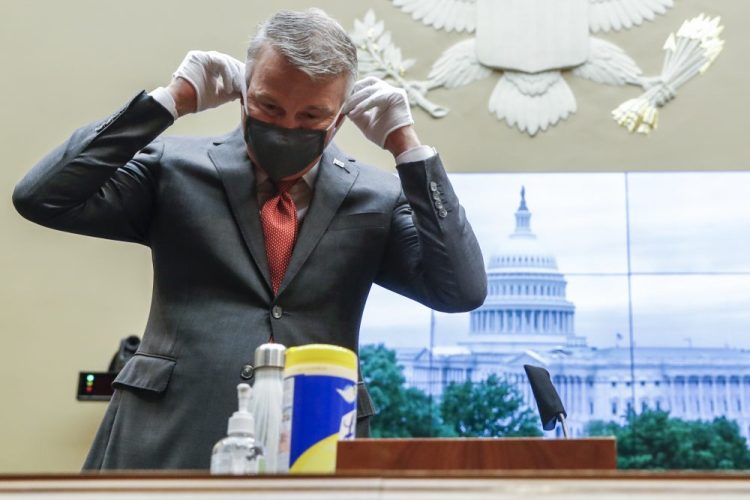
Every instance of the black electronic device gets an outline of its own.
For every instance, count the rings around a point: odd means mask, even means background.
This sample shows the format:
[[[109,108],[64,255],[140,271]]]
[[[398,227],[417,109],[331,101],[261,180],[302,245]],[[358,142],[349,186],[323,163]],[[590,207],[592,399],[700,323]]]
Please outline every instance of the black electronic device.
[[[109,366],[109,371],[103,372],[86,371],[79,374],[76,399],[79,401],[110,401],[114,391],[112,384],[120,371],[137,350],[140,344],[140,339],[136,336],[132,335],[121,339],[119,347],[111,359]]]
[[[106,401],[110,400],[113,393],[112,383],[118,373],[110,372],[79,372],[77,395],[77,400],[82,401]]]
[[[140,337],[133,335],[121,339],[119,348],[113,356],[108,369],[111,372],[118,373],[135,353],[140,345]]]

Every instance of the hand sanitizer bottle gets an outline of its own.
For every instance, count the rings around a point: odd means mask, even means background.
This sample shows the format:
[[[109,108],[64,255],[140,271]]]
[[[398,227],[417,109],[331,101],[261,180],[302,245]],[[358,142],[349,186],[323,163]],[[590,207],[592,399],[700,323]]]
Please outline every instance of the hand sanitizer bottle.
[[[255,441],[255,424],[253,415],[249,412],[251,387],[247,384],[242,383],[237,386],[238,402],[238,410],[228,420],[228,436],[216,443],[212,452],[210,474],[248,475],[262,473],[266,470],[262,447],[258,446]]]

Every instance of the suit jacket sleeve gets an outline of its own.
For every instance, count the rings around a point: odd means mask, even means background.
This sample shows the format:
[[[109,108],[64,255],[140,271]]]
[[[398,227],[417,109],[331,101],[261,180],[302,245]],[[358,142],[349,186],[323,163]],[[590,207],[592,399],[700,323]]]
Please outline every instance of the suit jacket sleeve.
[[[164,146],[154,139],[174,122],[171,114],[147,94],[141,92],[120,110],[102,122],[90,124],[79,129],[65,142],[42,159],[17,185],[13,194],[13,204],[22,216],[41,225],[70,232],[106,238],[147,244],[151,212],[153,206],[158,163]]]
[[[392,215],[391,233],[377,283],[391,290],[416,300],[433,309],[446,312],[459,312],[474,309],[484,302],[487,292],[487,279],[482,254],[475,236],[449,180],[439,157],[436,155],[423,161],[402,164],[397,167],[403,190]]]

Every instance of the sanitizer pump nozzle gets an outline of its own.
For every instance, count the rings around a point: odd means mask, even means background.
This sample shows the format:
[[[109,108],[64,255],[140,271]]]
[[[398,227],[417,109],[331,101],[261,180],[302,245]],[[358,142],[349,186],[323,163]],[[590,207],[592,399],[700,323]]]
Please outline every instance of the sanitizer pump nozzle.
[[[253,415],[249,410],[251,397],[251,387],[247,384],[242,383],[237,386],[238,410],[229,418],[227,429],[228,436],[217,443],[213,449],[211,461],[211,474],[247,475],[265,472],[265,465],[262,448],[255,443],[255,423]]]
[[[255,423],[253,414],[250,411],[251,388],[247,383],[242,383],[237,385],[238,410],[228,419],[228,435],[233,435],[242,434],[254,438],[255,434]]]

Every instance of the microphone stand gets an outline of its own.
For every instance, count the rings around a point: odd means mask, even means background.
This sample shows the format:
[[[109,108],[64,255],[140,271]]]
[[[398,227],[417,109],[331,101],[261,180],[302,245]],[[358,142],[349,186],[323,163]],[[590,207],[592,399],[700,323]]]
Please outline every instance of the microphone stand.
[[[557,417],[561,424],[563,430],[563,434],[565,439],[569,439],[569,434],[567,425],[565,417],[563,413],[559,413]]]

